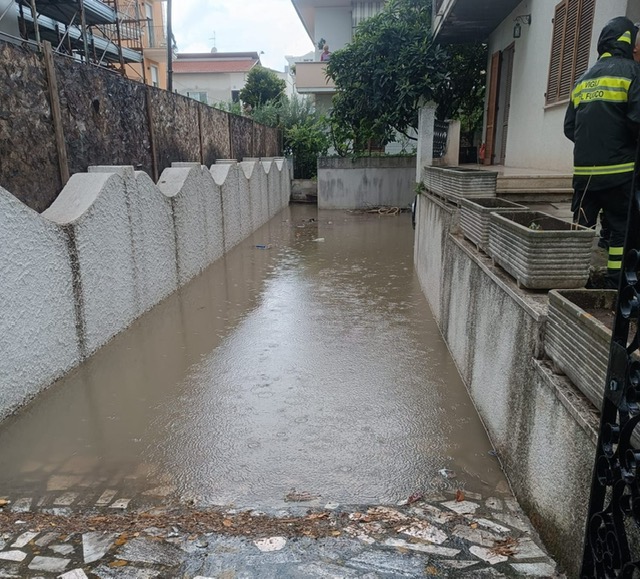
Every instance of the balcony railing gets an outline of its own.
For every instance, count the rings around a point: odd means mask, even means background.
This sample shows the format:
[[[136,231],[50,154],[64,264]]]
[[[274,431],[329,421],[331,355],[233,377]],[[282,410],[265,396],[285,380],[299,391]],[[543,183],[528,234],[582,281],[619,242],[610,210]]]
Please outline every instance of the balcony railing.
[[[166,32],[163,26],[151,26],[143,25],[143,32],[145,40],[145,48],[166,48],[167,46]]]
[[[297,89],[299,93],[323,93],[321,92],[331,93],[335,92],[335,85],[332,79],[326,77],[326,62],[299,62],[295,64],[296,68],[295,79]]]

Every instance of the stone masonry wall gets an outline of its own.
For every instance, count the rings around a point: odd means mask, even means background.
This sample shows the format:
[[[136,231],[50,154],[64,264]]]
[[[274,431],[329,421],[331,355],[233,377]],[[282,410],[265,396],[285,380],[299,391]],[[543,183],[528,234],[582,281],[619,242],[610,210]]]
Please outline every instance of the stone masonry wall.
[[[59,55],[53,55],[61,115],[61,124],[67,151],[69,174],[85,172],[91,165],[130,165],[156,178],[174,162],[198,162],[209,166],[221,158],[270,157],[280,155],[278,130],[255,123],[250,119],[229,114],[183,96],[134,82],[105,69],[85,65]],[[55,200],[62,188],[48,80],[43,56],[29,49],[0,41],[0,185],[35,211],[42,212]]]

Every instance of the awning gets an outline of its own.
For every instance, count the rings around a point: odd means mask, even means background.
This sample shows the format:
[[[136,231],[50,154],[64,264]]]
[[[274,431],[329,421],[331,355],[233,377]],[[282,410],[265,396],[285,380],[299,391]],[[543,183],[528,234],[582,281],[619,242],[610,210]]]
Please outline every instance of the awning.
[[[62,23],[71,23],[80,8],[79,0],[36,0],[36,8],[38,13]],[[108,24],[116,24],[116,12],[110,7],[98,0],[84,0],[85,21],[88,26]],[[17,1],[30,10],[30,4],[29,0],[15,0]],[[77,18],[75,22],[80,22]]]
[[[486,41],[489,36],[508,15],[520,4],[522,0],[441,0],[436,3],[437,8],[434,20],[434,35],[439,43],[462,44]]]
[[[65,48],[70,43],[72,48],[80,53],[84,53],[84,46],[81,29],[76,26],[67,27],[64,23],[42,15],[38,15],[38,23],[40,34],[43,40],[48,40],[55,48],[66,32],[69,38],[64,41]],[[107,38],[89,33],[88,39],[91,50],[95,45],[95,50],[98,56],[106,62],[116,63],[120,61],[118,45]],[[124,63],[139,63],[143,61],[143,55],[138,51],[123,47],[122,52]],[[23,14],[28,33],[30,38],[35,38],[33,20],[30,10],[24,9]]]

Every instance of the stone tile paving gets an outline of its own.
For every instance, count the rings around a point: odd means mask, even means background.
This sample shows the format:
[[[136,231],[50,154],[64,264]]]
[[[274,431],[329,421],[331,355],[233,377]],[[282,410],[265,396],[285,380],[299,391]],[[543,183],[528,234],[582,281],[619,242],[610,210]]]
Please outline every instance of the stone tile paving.
[[[468,497],[459,492],[456,497],[437,496],[393,506],[363,506],[359,508],[330,504],[321,509],[300,505],[270,512],[228,509],[160,508],[131,509],[111,510],[110,505],[118,493],[93,503],[102,505],[70,516],[46,507],[29,512],[11,510],[11,501],[0,510],[0,577],[37,579],[218,578],[360,577],[368,579],[394,577],[447,577],[476,578],[533,577],[564,578],[541,546],[540,540],[513,499]]]

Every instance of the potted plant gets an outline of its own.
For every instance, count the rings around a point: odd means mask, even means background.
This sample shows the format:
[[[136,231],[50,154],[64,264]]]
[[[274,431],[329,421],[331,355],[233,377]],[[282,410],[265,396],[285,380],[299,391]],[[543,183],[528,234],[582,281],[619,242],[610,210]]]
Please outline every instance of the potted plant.
[[[424,168],[424,183],[428,190],[449,200],[458,201],[463,198],[495,197],[496,193],[497,172],[470,169],[458,167],[441,167],[429,166]]]
[[[489,236],[489,220],[491,212],[520,211],[526,211],[527,207],[507,200],[495,197],[484,197],[480,198],[466,198],[461,200],[460,205],[460,224],[464,236],[477,246],[480,250],[487,251]]]
[[[534,289],[568,289],[584,287],[588,279],[592,248],[595,231],[562,220],[541,212],[531,211],[512,211],[500,213],[490,213],[489,254],[493,260],[515,278],[519,286]]]

